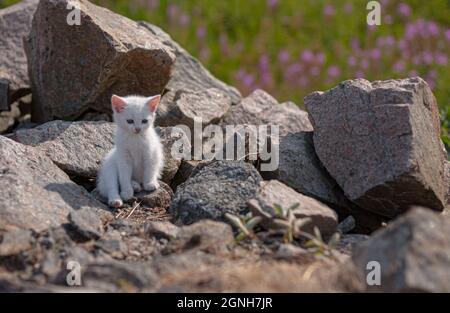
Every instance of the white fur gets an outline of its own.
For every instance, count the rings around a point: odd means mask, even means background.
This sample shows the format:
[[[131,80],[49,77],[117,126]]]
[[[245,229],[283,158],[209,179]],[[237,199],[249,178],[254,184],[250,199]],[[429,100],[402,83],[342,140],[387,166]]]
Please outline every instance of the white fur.
[[[158,181],[164,164],[162,145],[158,136],[153,126],[153,121],[155,116],[155,112],[151,110],[148,104],[151,100],[158,96],[148,98],[135,96],[125,97],[121,98],[114,96],[124,102],[124,109],[118,113],[113,106],[114,120],[117,125],[115,140],[115,147],[108,153],[103,162],[98,177],[98,182],[97,186],[101,195],[108,199],[109,206],[118,207],[123,206],[123,201],[129,200],[134,194],[142,189],[149,191],[157,189],[159,186]],[[134,120],[133,124],[127,123],[127,120]],[[149,121],[146,124],[142,122],[145,118]],[[138,133],[134,132],[138,128],[142,130]]]

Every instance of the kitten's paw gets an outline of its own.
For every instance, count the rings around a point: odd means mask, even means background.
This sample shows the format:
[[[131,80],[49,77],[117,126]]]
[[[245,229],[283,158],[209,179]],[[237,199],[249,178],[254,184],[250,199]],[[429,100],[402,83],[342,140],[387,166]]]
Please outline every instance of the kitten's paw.
[[[135,181],[132,181],[132,187],[134,191],[134,192],[138,192],[142,191],[142,189],[141,184]]]
[[[121,199],[112,199],[108,201],[109,206],[114,208],[118,208],[122,207],[123,203]]]
[[[123,190],[120,194],[121,198],[125,201],[127,201],[131,199],[133,197],[134,193],[133,189],[128,189],[130,190]]]
[[[159,188],[159,186],[160,186],[158,182],[153,182],[149,183],[144,183],[143,186],[144,190],[149,191],[153,191]]]

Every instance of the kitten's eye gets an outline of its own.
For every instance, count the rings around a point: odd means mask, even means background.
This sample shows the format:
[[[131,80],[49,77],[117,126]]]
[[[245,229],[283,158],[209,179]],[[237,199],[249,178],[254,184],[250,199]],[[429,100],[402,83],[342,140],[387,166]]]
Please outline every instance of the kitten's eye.
[[[148,123],[148,120],[147,119],[143,119],[142,122],[144,124]]]
[[[134,120],[130,119],[128,120],[127,121],[128,124],[133,124],[134,122]]]

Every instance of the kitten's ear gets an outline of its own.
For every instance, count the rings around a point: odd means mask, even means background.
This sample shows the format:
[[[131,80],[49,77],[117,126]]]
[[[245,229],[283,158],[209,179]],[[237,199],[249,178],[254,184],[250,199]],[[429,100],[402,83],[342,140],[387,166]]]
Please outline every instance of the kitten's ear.
[[[121,113],[124,109],[126,105],[126,101],[122,98],[116,95],[113,95],[111,99],[111,103],[113,111],[118,112],[116,113]]]
[[[150,98],[149,99],[147,103],[148,106],[151,112],[154,113],[156,110],[161,98],[161,95],[157,95]]]

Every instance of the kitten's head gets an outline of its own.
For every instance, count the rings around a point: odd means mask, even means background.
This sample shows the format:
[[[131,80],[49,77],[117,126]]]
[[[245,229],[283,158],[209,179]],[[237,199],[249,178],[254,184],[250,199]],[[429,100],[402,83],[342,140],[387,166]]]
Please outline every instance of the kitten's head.
[[[111,99],[114,120],[120,128],[131,133],[137,134],[145,132],[150,127],[152,127],[156,110],[161,98],[160,95],[149,97],[132,96],[124,97],[113,95]]]

